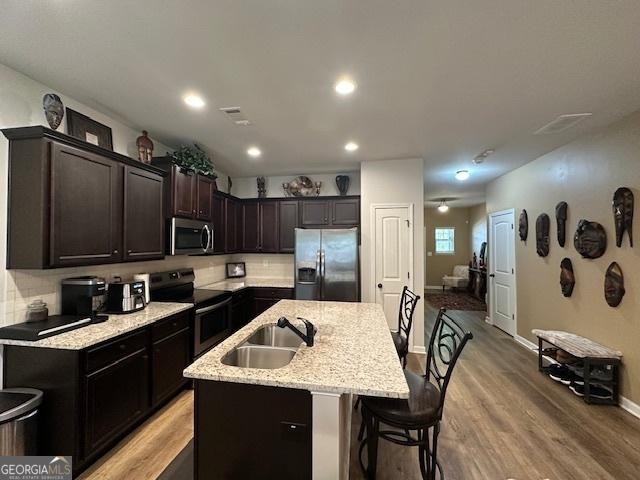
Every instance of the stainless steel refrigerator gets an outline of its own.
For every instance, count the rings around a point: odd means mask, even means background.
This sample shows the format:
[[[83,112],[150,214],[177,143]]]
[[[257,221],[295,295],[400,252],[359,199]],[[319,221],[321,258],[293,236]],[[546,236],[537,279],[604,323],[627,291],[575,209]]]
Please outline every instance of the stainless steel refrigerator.
[[[295,228],[295,299],[302,300],[351,301],[359,301],[359,272],[358,229],[303,229]]]

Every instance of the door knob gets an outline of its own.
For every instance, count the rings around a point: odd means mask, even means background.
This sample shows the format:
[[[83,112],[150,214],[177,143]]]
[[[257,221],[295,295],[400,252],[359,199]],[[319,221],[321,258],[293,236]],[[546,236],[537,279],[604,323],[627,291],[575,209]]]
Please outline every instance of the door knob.
[[[378,283],[377,286],[379,289],[382,289],[383,286],[382,283]]]
[[[495,274],[491,273],[489,276],[492,278],[496,277],[495,276]]]

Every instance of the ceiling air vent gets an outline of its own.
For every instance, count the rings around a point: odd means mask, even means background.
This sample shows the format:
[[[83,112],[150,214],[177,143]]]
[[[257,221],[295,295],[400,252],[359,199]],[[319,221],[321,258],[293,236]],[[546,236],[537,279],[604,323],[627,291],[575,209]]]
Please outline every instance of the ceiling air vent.
[[[577,114],[564,114],[559,116],[555,119],[534,132],[534,135],[552,134],[559,133],[574,126],[586,118],[590,117],[593,113],[581,113]]]
[[[235,124],[241,126],[247,126],[252,124],[244,115],[239,107],[224,107],[219,110],[226,114],[229,119]]]

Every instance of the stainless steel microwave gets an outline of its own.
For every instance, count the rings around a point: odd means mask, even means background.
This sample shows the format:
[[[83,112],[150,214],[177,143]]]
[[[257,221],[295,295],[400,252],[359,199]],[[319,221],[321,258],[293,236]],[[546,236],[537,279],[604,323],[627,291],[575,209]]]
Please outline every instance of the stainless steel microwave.
[[[185,219],[174,217],[170,220],[168,229],[169,235],[168,244],[168,255],[206,254],[213,253],[214,247],[214,227],[211,223],[195,220]]]

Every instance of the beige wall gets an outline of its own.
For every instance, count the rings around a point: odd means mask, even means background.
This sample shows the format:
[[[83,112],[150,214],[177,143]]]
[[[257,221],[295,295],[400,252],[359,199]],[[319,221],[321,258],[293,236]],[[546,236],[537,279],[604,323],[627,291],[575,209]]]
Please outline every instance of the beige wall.
[[[471,258],[474,252],[479,256],[482,243],[487,241],[487,225],[486,204],[482,202],[482,204],[470,207],[469,212],[470,249],[469,252]]]
[[[442,276],[451,274],[455,265],[467,265],[471,259],[470,248],[470,235],[469,208],[451,208],[445,213],[441,213],[435,208],[424,208],[424,219],[426,231],[425,247],[426,251],[426,278],[425,283],[427,287],[442,286]],[[435,254],[435,229],[442,227],[454,227],[455,254]]]
[[[422,159],[402,159],[394,160],[365,162],[361,163],[361,223],[362,227],[361,246],[361,279],[362,301],[372,303],[375,299],[375,282],[374,274],[371,270],[373,250],[371,228],[371,206],[375,204],[413,204],[414,213],[413,264],[414,262],[413,283],[413,290],[421,295],[424,288],[424,219],[423,215],[424,195],[423,177],[424,173],[424,164]],[[421,299],[416,308],[413,334],[414,338],[413,350],[424,351],[424,322],[418,320],[424,318],[424,303]]]
[[[640,404],[640,312],[640,244],[631,249],[625,236],[622,248],[616,248],[611,203],[614,191],[619,187],[626,186],[632,189],[636,197],[635,235],[640,235],[637,203],[640,197],[640,113],[636,113],[603,130],[584,137],[552,152],[498,179],[487,186],[487,211],[493,212],[509,208],[516,208],[516,220],[522,208],[527,209],[530,225],[529,238],[525,244],[516,235],[517,333],[533,341],[532,328],[565,330],[579,334],[623,352],[622,395]],[[603,257],[593,260],[582,259],[573,246],[572,239],[578,220],[583,218],[601,223],[608,234],[608,247]],[[620,306],[613,309],[606,304],[603,292],[605,270],[612,261],[618,262],[624,273],[626,294]],[[535,243],[535,219],[544,211],[552,218],[550,255],[545,258],[537,257]],[[560,262],[564,256],[572,260],[576,278],[576,285],[571,298],[563,298],[559,287]],[[568,201],[567,241],[563,249],[557,243],[554,209],[559,201]]]

